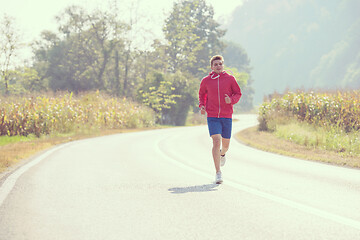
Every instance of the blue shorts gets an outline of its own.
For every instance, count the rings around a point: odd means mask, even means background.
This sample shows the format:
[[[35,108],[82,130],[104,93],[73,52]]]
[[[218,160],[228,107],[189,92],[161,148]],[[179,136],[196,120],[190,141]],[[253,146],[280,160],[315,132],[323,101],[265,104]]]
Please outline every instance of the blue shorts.
[[[210,136],[214,135],[215,134],[222,134],[220,135],[224,138],[230,139],[231,137],[232,123],[232,119],[230,118],[220,118],[208,117],[207,120],[209,131]]]

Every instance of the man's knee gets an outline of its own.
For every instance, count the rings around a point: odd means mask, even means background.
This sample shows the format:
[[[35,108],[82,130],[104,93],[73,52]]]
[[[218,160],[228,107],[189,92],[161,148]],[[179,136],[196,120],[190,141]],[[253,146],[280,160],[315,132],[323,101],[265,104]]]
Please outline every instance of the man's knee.
[[[216,134],[211,136],[213,140],[213,145],[216,146],[220,146],[221,144],[222,138],[220,134]]]

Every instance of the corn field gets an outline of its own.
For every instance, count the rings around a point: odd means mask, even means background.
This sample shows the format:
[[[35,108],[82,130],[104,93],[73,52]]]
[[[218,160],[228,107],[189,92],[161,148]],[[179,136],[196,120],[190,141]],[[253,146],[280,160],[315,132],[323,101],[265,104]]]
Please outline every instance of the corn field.
[[[103,95],[98,92],[94,92],[81,95],[74,97],[72,93],[53,97],[42,96],[25,98],[7,97],[0,97],[0,136],[4,135],[11,136],[20,135],[25,136],[32,134],[38,136],[55,132],[60,133],[65,133],[73,131],[77,129],[92,128],[114,129],[129,128],[146,127],[153,126],[155,120],[153,111],[146,107],[134,103],[125,99],[118,99]]]
[[[287,93],[282,96],[275,96],[271,101],[265,102],[262,104],[259,110],[259,130],[272,130],[272,122],[277,119],[283,119],[283,121],[287,121],[289,117],[318,126],[329,127],[338,127],[347,132],[356,131],[360,130],[360,90],[356,90],[352,91],[331,93],[297,92],[298,93],[291,92]]]

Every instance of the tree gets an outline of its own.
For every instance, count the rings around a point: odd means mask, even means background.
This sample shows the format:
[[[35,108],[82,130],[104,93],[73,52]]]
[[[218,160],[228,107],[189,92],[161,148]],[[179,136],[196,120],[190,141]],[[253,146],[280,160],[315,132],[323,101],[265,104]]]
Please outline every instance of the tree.
[[[189,72],[198,77],[204,76],[208,67],[208,60],[213,55],[217,54],[224,48],[220,38],[224,36],[225,31],[219,29],[219,24],[213,19],[214,13],[212,6],[208,6],[204,0],[196,0],[192,1],[186,0],[182,0],[174,3],[172,12],[169,17],[165,20],[165,24],[163,31],[168,44],[167,51],[169,58],[169,71],[173,73],[177,71],[184,71]]]
[[[36,70],[41,82],[45,82],[42,84],[47,86],[47,90],[49,90],[50,79],[52,78],[51,68],[49,67],[52,61],[49,60],[52,58],[52,49],[55,49],[60,44],[60,40],[58,36],[54,33],[50,31],[43,31],[41,34],[40,39],[32,43],[31,47],[34,54],[33,64],[32,68]]]
[[[225,60],[225,65],[232,67],[234,67],[239,70],[238,71],[242,72],[246,72],[250,74],[252,69],[250,65],[250,60],[245,49],[240,46],[239,44],[232,42],[228,41],[224,41],[225,48],[222,52],[222,54]]]
[[[48,88],[48,83],[45,81],[39,76],[37,71],[33,68],[25,68],[19,73],[21,73],[20,78],[21,76],[21,83],[25,89],[29,91],[36,92],[46,91]]]
[[[225,69],[227,72],[235,77],[241,89],[242,93],[243,94],[239,103],[235,105],[234,106],[234,110],[239,112],[244,111],[250,111],[253,107],[252,103],[254,90],[250,87],[251,79],[250,75],[246,72],[239,72],[237,68],[233,68],[227,67]]]
[[[5,94],[9,94],[9,76],[11,65],[18,49],[20,48],[20,36],[17,29],[15,27],[14,20],[11,16],[4,15],[2,20],[0,22],[0,76],[4,83]]]
[[[118,20],[116,15],[114,15],[109,12],[98,11],[89,15],[88,18],[91,24],[90,32],[95,36],[94,47],[94,51],[98,51],[100,52],[99,56],[95,60],[95,64],[93,69],[97,77],[98,86],[96,87],[99,89],[105,89],[106,83],[103,77],[106,69],[107,65],[111,60],[112,55],[117,46],[123,46],[125,40],[122,39],[122,34],[130,29],[130,26]],[[118,52],[115,53],[118,54]]]
[[[172,82],[167,79],[162,73],[156,72],[152,72],[148,78],[148,82],[143,85],[139,92],[139,97],[140,101],[154,110],[156,114],[157,122],[162,124],[166,123],[164,112],[165,109],[170,109],[172,105],[176,104],[175,99],[179,97],[179,96],[173,93],[175,89],[172,85]]]
[[[119,84],[115,83],[118,79],[106,71],[110,68],[119,74],[119,69],[111,67],[115,53],[123,46],[123,40],[121,37],[128,28],[126,24],[118,20],[116,16],[108,12],[96,11],[90,14],[86,12],[83,8],[76,6],[70,6],[56,18],[59,25],[59,33],[43,32],[41,41],[36,44],[34,49],[37,61],[34,66],[38,69],[42,69],[39,74],[49,79],[49,84],[52,90],[68,90],[76,92],[96,89],[105,90],[111,89],[111,92],[120,93]],[[112,90],[115,85],[118,90]],[[117,62],[120,62],[118,57]]]
[[[163,29],[166,41],[165,44],[155,40],[153,47],[155,51],[149,54],[149,68],[161,69],[165,73],[166,79],[171,82],[171,86],[173,89],[172,94],[177,95],[176,104],[172,104],[169,108],[162,109],[162,121],[167,124],[178,125],[184,125],[189,111],[191,107],[196,105],[197,93],[200,79],[205,75],[208,70],[210,57],[221,52],[224,46],[220,39],[224,36],[225,31],[219,29],[219,24],[213,19],[214,13],[213,8],[207,5],[204,0],[196,0],[192,1],[186,0],[182,0],[174,3],[172,11],[166,20]]]
[[[73,90],[77,92],[91,89],[93,88],[104,89],[105,85],[102,77],[109,58],[109,52],[113,48],[111,45],[110,49],[106,49],[105,42],[109,34],[106,17],[99,12],[95,12],[94,14],[88,14],[83,8],[76,6],[70,6],[63,13],[57,16],[57,20],[60,25],[59,30],[65,37],[63,41],[62,47],[64,47],[65,53],[62,64],[64,70],[68,72],[71,76]]]
[[[93,46],[95,35],[89,31],[91,26],[88,15],[82,7],[72,6],[65,9],[66,10],[56,17],[59,27],[59,33],[43,32],[42,39],[35,45],[41,48],[35,49],[36,59],[46,63],[45,74],[43,71],[40,75],[46,74],[46,77],[49,78],[49,85],[52,90],[67,90],[77,92],[93,89],[96,84],[96,75],[93,71],[93,65],[95,65],[95,55]],[[38,64],[36,61],[35,66]]]
[[[224,57],[226,67],[230,67],[230,70],[234,72],[235,76],[238,81],[240,86],[243,93],[242,97],[239,104],[235,105],[235,109],[239,111],[250,111],[253,107],[253,102],[254,90],[252,86],[253,80],[251,76],[251,72],[252,68],[250,65],[250,60],[245,50],[239,45],[235,43],[231,42],[225,42],[225,48],[222,54]]]
[[[176,125],[177,126],[181,126],[185,125],[187,117],[191,107],[192,106],[196,105],[198,94],[199,80],[195,77],[188,73],[184,73],[179,71],[173,74],[168,74],[168,79],[171,81],[171,85],[174,89],[172,93],[177,96],[176,103],[163,111],[163,115],[166,124]]]

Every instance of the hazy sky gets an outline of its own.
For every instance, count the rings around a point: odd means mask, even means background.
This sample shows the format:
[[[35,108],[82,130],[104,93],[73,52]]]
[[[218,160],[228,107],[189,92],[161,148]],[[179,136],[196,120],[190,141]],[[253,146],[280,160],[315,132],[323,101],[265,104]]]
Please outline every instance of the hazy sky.
[[[96,8],[103,9],[109,9],[109,2],[117,2],[124,16],[128,13],[127,9],[135,3],[138,7],[139,15],[146,15],[150,20],[144,22],[150,24],[146,28],[151,30],[154,35],[154,39],[162,37],[162,29],[164,21],[172,9],[173,4],[175,0],[54,0],[0,0],[0,19],[3,19],[4,14],[15,18],[15,26],[20,30],[22,40],[27,44],[38,38],[43,30],[47,30],[56,31],[57,24],[54,17],[58,15],[67,7],[71,5],[78,5],[84,7],[90,12]],[[231,14],[236,7],[241,5],[244,0],[204,0],[214,7],[215,14],[214,18],[220,22],[225,22],[229,20]],[[25,47],[17,55],[17,62],[21,62],[26,59],[29,59],[32,54],[30,47]]]
[[[43,0],[0,0],[0,15],[2,19],[4,13],[15,18],[16,24],[23,33],[24,37],[27,39],[31,39],[38,36],[42,30],[55,30],[56,24],[54,17],[64,10],[68,5],[79,5],[91,10],[95,8],[103,9],[107,7],[109,2],[114,0]],[[174,0],[117,0],[118,3],[125,8],[129,7],[131,3],[138,2],[140,7],[139,11],[149,15],[153,15],[154,25],[154,32],[161,31],[162,24],[165,17],[165,13],[169,13],[173,5]],[[216,20],[222,19],[226,19],[226,16],[231,14],[232,12],[244,0],[205,0],[214,7]]]

